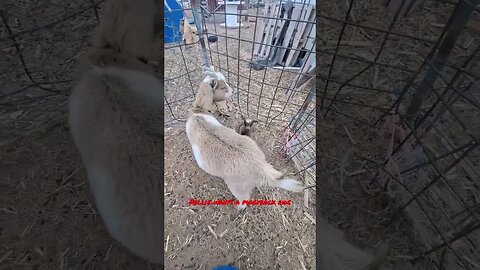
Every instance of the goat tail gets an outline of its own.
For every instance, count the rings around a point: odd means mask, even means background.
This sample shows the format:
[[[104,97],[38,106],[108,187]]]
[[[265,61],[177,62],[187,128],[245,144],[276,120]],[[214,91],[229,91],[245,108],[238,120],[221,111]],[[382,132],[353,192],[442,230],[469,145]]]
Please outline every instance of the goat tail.
[[[290,178],[284,178],[276,180],[276,186],[281,188],[287,190],[294,192],[301,192],[305,189],[305,185],[302,183],[294,179]]]
[[[276,170],[272,167],[270,165],[270,167],[267,171],[267,184],[273,187],[281,188],[289,191],[296,192],[302,192],[306,187],[303,183],[299,181],[292,178],[285,177],[282,173]]]

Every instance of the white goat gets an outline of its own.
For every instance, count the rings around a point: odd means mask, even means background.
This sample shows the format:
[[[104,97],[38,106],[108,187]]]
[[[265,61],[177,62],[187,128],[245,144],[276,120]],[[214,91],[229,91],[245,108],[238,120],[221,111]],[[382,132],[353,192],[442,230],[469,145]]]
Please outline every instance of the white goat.
[[[232,193],[240,203],[237,207],[244,210],[247,205],[242,203],[250,198],[251,192],[255,187],[265,185],[282,188],[290,191],[299,192],[304,191],[305,185],[293,179],[287,178],[266,161],[264,153],[251,138],[239,134],[234,130],[221,125],[212,115],[214,102],[229,99],[233,92],[226,82],[225,76],[211,68],[205,68],[206,78],[201,82],[186,124],[186,133],[191,144],[194,157],[199,167],[204,171],[209,174],[223,179]]]
[[[111,236],[136,255],[154,263],[163,262],[163,223],[162,214],[164,210],[163,191],[163,126],[159,125],[163,117],[162,107],[164,100],[162,78],[157,77],[147,62],[152,61],[161,61],[163,49],[159,40],[156,26],[161,20],[161,11],[156,0],[139,0],[134,2],[126,0],[111,0],[106,2],[106,10],[94,43],[80,63],[69,101],[69,123],[74,142],[85,166],[91,190],[94,196],[97,209]]]

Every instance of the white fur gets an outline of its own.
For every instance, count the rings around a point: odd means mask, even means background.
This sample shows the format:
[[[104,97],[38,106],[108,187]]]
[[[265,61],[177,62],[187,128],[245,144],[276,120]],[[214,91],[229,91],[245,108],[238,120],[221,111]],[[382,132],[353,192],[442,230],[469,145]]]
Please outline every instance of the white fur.
[[[209,83],[213,80],[215,80],[224,81],[229,90],[228,91],[225,95],[224,98],[224,100],[230,99],[233,95],[233,88],[230,87],[225,77],[222,73],[218,72],[215,72],[214,67],[212,66],[208,67],[203,67],[205,77],[203,81],[205,83]]]
[[[291,191],[296,192],[302,192],[305,187],[303,184],[294,179],[286,178],[282,178],[284,179],[278,180],[278,187]]]
[[[69,125],[73,140],[84,164],[90,186],[95,199],[96,208],[109,234],[125,248],[137,256],[157,264],[163,262],[163,235],[159,229],[163,223],[160,213],[164,211],[161,182],[161,161],[157,158],[161,153],[161,142],[156,135],[164,130],[156,124],[161,116],[161,106],[164,102],[163,91],[163,80],[155,77],[153,68],[137,59],[143,58],[148,63],[161,61],[163,57],[163,49],[156,25],[161,18],[158,1],[146,0],[131,1],[121,0],[106,0],[104,14],[93,39],[92,45],[81,60],[77,70],[69,99]]]
[[[218,80],[222,80],[226,81],[226,79],[222,73],[218,72],[216,72],[216,77]]]
[[[206,76],[208,77],[204,79],[204,82],[208,82],[210,81],[206,79],[208,78],[213,79],[222,80],[226,82],[227,81],[225,77],[222,73],[218,72],[215,72],[214,67],[212,66],[208,67],[203,67],[204,71],[204,74],[208,75]]]
[[[211,82],[214,78],[210,76],[207,75],[204,79],[203,82],[207,83]]]
[[[73,90],[69,101],[69,125],[75,142],[85,164],[90,186],[95,199],[95,205],[110,235],[136,255],[144,258],[154,263],[158,263],[162,261],[156,246],[159,239],[158,234],[151,231],[151,221],[158,219],[149,212],[148,206],[154,205],[160,210],[159,203],[152,202],[151,196],[142,197],[145,193],[132,190],[130,191],[120,187],[128,185],[126,181],[139,180],[139,179],[123,178],[116,173],[120,166],[125,172],[138,170],[138,168],[130,168],[122,159],[110,156],[112,152],[115,156],[115,151],[123,151],[121,145],[116,149],[109,147],[105,148],[105,142],[112,141],[116,144],[132,143],[127,137],[128,130],[136,127],[120,127],[118,121],[104,122],[105,117],[93,118],[92,110],[96,110],[92,106],[100,106],[99,111],[103,115],[112,113],[96,102],[100,99],[94,97],[90,100],[91,95],[96,93],[87,90],[87,94],[83,92],[85,88],[92,86],[86,78],[80,81]],[[128,91],[139,93],[145,97],[161,101],[157,102],[159,107],[163,102],[160,90],[161,85],[160,81],[152,79],[150,75],[126,70],[116,75],[124,74],[123,79],[128,87]],[[149,173],[139,173],[139,178],[147,183],[144,185],[150,185],[149,179],[145,176]],[[102,161],[110,158],[117,160],[116,166]],[[149,220],[149,229],[143,224],[139,224],[139,220]],[[116,137],[106,138],[105,134],[116,134],[120,135]],[[143,158],[143,156],[133,154],[133,158]],[[156,162],[147,158],[148,165]],[[139,144],[140,140],[134,140],[133,144]],[[97,91],[104,91],[99,85]],[[107,154],[104,149],[112,151]],[[132,208],[138,207],[144,211]],[[124,109],[118,106],[119,111]],[[145,147],[140,144],[138,148]],[[99,124],[97,120],[103,122]],[[110,155],[107,159],[105,155]]]
[[[121,235],[122,231],[121,226],[124,221],[124,219],[120,210],[116,205],[115,194],[113,194],[112,186],[114,182],[108,172],[108,171],[98,166],[95,163],[91,162],[88,167],[87,173],[89,179],[96,179],[90,182],[91,189],[96,199],[96,204],[97,208],[105,223],[109,225],[108,228],[111,233],[116,236]]]
[[[216,118],[211,115],[203,114],[199,114],[199,116],[200,116],[208,123],[214,126],[223,126]]]
[[[230,91],[227,92],[225,96],[227,99],[231,98],[233,95],[233,90],[234,89],[230,88]]]
[[[156,77],[148,73],[125,69],[116,68],[114,67],[102,68],[94,67],[94,73],[101,75],[103,74],[115,77],[120,78],[125,81],[129,88],[139,93],[143,96],[147,98],[154,99],[155,102],[159,102],[163,103],[164,99],[163,92],[163,82]]]
[[[197,145],[193,144],[192,145],[192,151],[195,159],[199,167],[204,171],[208,173],[210,173],[208,169],[205,165],[201,156],[200,149]],[[222,126],[213,116],[204,114],[196,114],[201,117],[208,123],[214,126]],[[191,122],[191,118],[190,117],[187,121],[186,126],[187,136],[190,140],[193,136],[192,132],[194,132],[192,128]]]
[[[198,146],[194,145],[192,145],[192,151],[195,159],[198,165],[203,171],[207,172],[207,169],[205,165],[201,156],[200,149]]]

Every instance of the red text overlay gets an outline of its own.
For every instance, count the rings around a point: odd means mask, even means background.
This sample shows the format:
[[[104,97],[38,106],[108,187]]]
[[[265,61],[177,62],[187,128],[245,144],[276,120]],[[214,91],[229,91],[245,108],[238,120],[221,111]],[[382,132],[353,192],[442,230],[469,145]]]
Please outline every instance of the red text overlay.
[[[250,206],[272,206],[276,205],[283,206],[287,206],[291,205],[291,200],[277,200],[279,201],[271,200],[244,200],[241,202],[237,200],[206,200],[190,199],[189,201],[189,205],[200,206],[223,205],[241,205],[239,204]]]

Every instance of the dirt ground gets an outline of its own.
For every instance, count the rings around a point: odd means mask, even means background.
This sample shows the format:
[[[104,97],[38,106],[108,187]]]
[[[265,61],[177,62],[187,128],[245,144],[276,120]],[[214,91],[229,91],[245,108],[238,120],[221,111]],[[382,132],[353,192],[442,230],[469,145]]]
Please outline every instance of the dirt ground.
[[[0,237],[2,244],[0,269],[158,269],[134,257],[110,237],[96,212],[84,170],[77,152],[73,145],[66,122],[65,107],[49,116],[50,120],[32,135],[21,139],[1,151],[1,195],[0,199],[2,228]],[[188,199],[229,199],[231,195],[225,185],[217,179],[207,176],[198,169],[191,155],[188,142],[182,128],[178,127],[166,135],[166,145],[172,145],[165,151],[165,196],[166,200],[165,233],[169,243],[166,254],[166,269],[205,269],[217,263],[240,263],[243,269],[259,269],[266,268],[297,269],[300,264],[298,255],[308,269],[314,269],[314,225],[303,213],[303,196],[268,189],[254,194],[254,199],[292,199],[292,206],[251,206],[244,215],[229,206],[201,207],[188,205]],[[279,168],[292,173],[291,164],[283,164],[276,155],[279,145],[261,144],[270,160]],[[221,238],[216,239],[209,231],[208,225],[219,235],[227,229]],[[314,216],[314,200],[307,212]],[[263,134],[257,129],[254,134]]]
[[[315,200],[315,189],[309,191],[308,208],[304,207],[304,197],[302,193],[296,194],[269,188],[254,191],[251,199],[280,200],[291,200],[291,206],[251,206],[244,212],[240,212],[232,206],[189,206],[189,199],[207,200],[234,199],[223,180],[208,175],[198,168],[192,156],[190,145],[184,131],[184,123],[174,120],[184,120],[193,98],[191,88],[197,86],[201,78],[201,68],[202,62],[200,46],[183,48],[166,48],[165,55],[166,98],[170,108],[165,109],[167,127],[165,133],[165,197],[166,201],[165,224],[166,250],[165,257],[166,269],[207,269],[220,264],[232,264],[244,269],[316,269],[315,254]],[[226,76],[230,84],[235,90],[232,102],[233,106],[230,119],[224,123],[231,128],[237,128],[241,122],[239,115],[245,115],[261,122],[253,132],[252,137],[266,154],[268,160],[278,169],[290,174],[298,171],[293,164],[282,159],[280,152],[285,143],[282,133],[292,114],[296,113],[306,95],[302,93],[289,100],[284,90],[274,86],[288,87],[294,78],[293,74],[276,70],[260,71],[251,71],[248,63],[252,58],[254,23],[245,23],[247,27],[240,29],[226,29],[210,21],[207,25],[209,35],[218,34],[218,42],[206,44],[209,51],[209,61]],[[267,128],[264,124],[278,114],[277,119]],[[298,174],[295,178],[304,181]]]
[[[196,164],[192,156],[187,137],[181,126],[173,129],[166,135],[165,166],[165,196],[166,202],[165,229],[168,245],[165,255],[167,269],[197,269],[208,269],[219,264],[232,264],[244,269],[301,269],[302,264],[308,269],[315,269],[315,224],[305,216],[304,212],[313,217],[315,216],[315,202],[311,201],[309,208],[304,208],[302,194],[296,194],[269,188],[254,191],[251,199],[266,200],[291,200],[291,206],[249,206],[245,212],[240,212],[233,206],[192,206],[188,204],[189,199],[210,200],[224,199],[228,200],[234,198],[222,180],[205,174]],[[264,151],[269,161],[277,168],[288,173],[296,172],[291,164],[282,162],[278,154],[281,146],[278,141],[272,140],[274,134],[267,129],[257,128],[252,136]]]
[[[396,215],[391,206],[391,197],[365,191],[364,187],[373,179],[378,168],[365,160],[373,160],[380,164],[386,159],[391,131],[384,126],[389,121],[385,118],[376,123],[389,109],[397,98],[392,94],[397,82],[415,79],[401,105],[408,105],[412,94],[419,86],[426,70],[417,71],[443,30],[455,6],[440,1],[425,1],[408,16],[399,18],[395,24],[391,24],[393,18],[378,1],[367,1],[355,2],[348,19],[351,23],[343,29],[349,2],[341,1],[325,1],[317,21],[317,36],[322,42],[318,45],[319,51],[316,74],[320,73],[319,92],[326,102],[322,107],[322,115],[330,108],[326,117],[321,117],[319,124],[321,131],[317,134],[318,160],[318,185],[320,197],[319,213],[346,232],[348,238],[374,252],[383,242],[390,246],[389,258],[397,269],[466,269],[454,259],[447,263],[450,250],[441,249],[416,261],[414,266],[401,266],[402,262],[419,255],[442,242],[437,231],[430,224],[441,227],[443,235],[448,239],[459,227],[448,223],[455,215],[440,212],[454,213],[447,200],[434,196],[423,199],[418,205],[426,209],[427,214],[417,209],[410,211],[410,207],[392,222],[392,216]],[[472,42],[478,42],[478,11],[462,32],[449,57],[450,62],[460,66],[477,48]],[[403,183],[415,185],[414,193],[420,190],[431,180],[431,176],[417,178],[400,175]],[[464,131],[449,125],[444,129],[451,130],[451,138],[461,145]],[[422,140],[438,157],[447,150],[433,141]],[[457,113],[468,115],[465,119],[478,114],[478,109],[466,106]],[[430,95],[420,113],[424,115],[436,99],[436,95]],[[474,270],[478,264],[474,258],[458,248],[457,253],[468,258]],[[454,76],[454,70],[446,67],[441,74],[448,81]],[[464,180],[458,177],[449,184],[459,189]],[[434,88],[443,89],[445,83],[438,79]],[[473,121],[468,127],[473,134],[475,129]],[[468,155],[474,163],[478,163],[474,155]],[[374,29],[389,29],[388,34]],[[433,217],[434,222],[426,220],[425,216]],[[424,39],[428,42],[413,39],[406,36]],[[470,198],[458,192],[465,201]],[[331,59],[336,55],[334,65]],[[327,75],[330,80],[326,87]],[[341,43],[336,46],[341,35]],[[472,201],[471,206],[479,203]],[[443,126],[437,122],[437,127]]]
[[[414,266],[405,264],[405,260],[421,253],[422,249],[407,219],[402,217],[388,226],[392,214],[385,210],[385,197],[365,195],[358,183],[368,181],[372,175],[362,170],[365,164],[357,161],[345,168],[347,177],[339,172],[339,166],[351,147],[352,133],[359,153],[376,160],[383,160],[388,138],[381,128],[374,130],[354,120],[330,116],[321,125],[322,131],[316,140],[320,150],[318,170],[321,205],[316,205],[313,189],[306,208],[303,195],[267,188],[255,191],[253,199],[291,199],[291,206],[253,206],[241,213],[231,206],[189,206],[188,199],[230,199],[231,195],[223,182],[202,172],[193,160],[182,122],[193,98],[195,83],[201,80],[201,54],[199,46],[167,49],[165,57],[165,77],[174,79],[166,82],[165,134],[165,250],[166,269],[207,269],[216,264],[232,264],[249,269],[315,269],[315,226],[312,222],[317,212],[345,232],[349,240],[370,251],[377,252],[384,243],[390,247],[388,264],[394,265],[394,269],[437,269],[427,258]],[[30,81],[16,55],[16,48],[11,41],[0,41],[0,97],[24,87],[33,86],[17,95],[1,99],[0,127],[0,269],[159,269],[134,257],[111,238],[97,214],[83,167],[70,135],[66,121],[66,98],[69,92],[71,76],[77,57],[89,43],[89,37],[96,23],[95,12],[91,10],[83,12],[89,5],[75,1],[48,1],[48,5],[39,1],[4,1],[8,16],[7,21],[15,33],[53,22],[69,14],[79,14],[52,26],[17,37],[27,67],[36,81],[48,81],[43,90]],[[282,159],[279,154],[282,143],[282,128],[301,105],[306,92],[288,100],[285,91],[274,86],[289,87],[293,76],[282,71],[251,72],[247,64],[251,57],[251,43],[220,39],[217,43],[209,44],[211,62],[225,73],[238,94],[233,96],[240,112],[261,121],[253,133],[253,138],[265,152],[270,163],[292,175],[296,170],[291,163]],[[347,89],[338,96],[337,111],[372,120],[379,112],[364,105],[369,104],[381,107],[391,102],[388,93],[376,93]],[[396,26],[391,32],[413,31],[430,40],[437,36],[451,9],[429,1],[427,7],[434,4],[434,12],[423,18],[418,14]],[[419,42],[406,43],[399,38],[389,41],[381,60],[387,63],[400,58],[398,65],[418,65],[422,58],[409,52],[413,51],[425,56],[428,46]],[[348,28],[346,37],[364,42],[368,38],[367,44],[353,49],[347,46],[341,48],[341,52],[368,59],[375,55],[382,36],[370,31],[359,32]],[[373,70],[355,81],[370,88],[373,78],[377,88],[389,90],[396,79],[406,77],[405,73],[380,68],[376,76]],[[368,1],[368,5],[355,7],[354,14],[358,20],[368,17],[364,24],[377,28],[383,10],[372,12],[369,8],[377,1]],[[318,36],[327,40],[324,50],[334,49],[340,25],[328,21]],[[345,61],[336,67],[332,76],[340,81],[364,68]],[[330,2],[324,7],[333,15],[344,14],[344,1]],[[208,22],[209,32],[238,37],[238,31],[223,29]],[[472,37],[462,37],[460,43],[465,56],[473,47]],[[252,40],[253,27],[242,29],[241,38]],[[318,67],[324,75],[328,72],[328,58],[323,58]],[[364,102],[356,107],[348,102],[353,100]],[[277,115],[269,128],[263,124]],[[1,25],[0,38],[8,35]],[[242,59],[227,58],[222,53]]]
[[[2,104],[0,156],[0,269],[160,269],[134,257],[109,236],[96,210],[82,163],[72,141],[67,122],[66,100],[70,87],[70,81],[77,57],[89,43],[89,36],[95,24],[95,15],[92,9],[53,27],[43,29],[18,38],[29,69],[35,79],[52,81],[47,86],[59,92],[49,92],[33,87],[9,98]],[[190,154],[182,124],[166,126],[166,144],[173,146],[166,149],[165,193],[166,201],[165,225],[166,269],[205,269],[218,263],[239,265],[244,269],[302,269],[302,264],[308,269],[315,269],[315,226],[311,220],[315,218],[315,197],[310,197],[309,208],[305,208],[303,195],[268,189],[255,192],[254,199],[291,199],[291,206],[252,206],[243,214],[229,206],[205,207],[188,207],[188,198],[203,199],[230,198],[229,191],[222,182],[206,175],[197,168]],[[49,14],[51,18],[58,19],[65,13],[69,14],[88,7],[79,3],[55,3],[54,8],[40,3],[24,3],[8,2],[9,22],[14,32],[23,31],[52,21],[31,21],[27,18]],[[2,43],[2,68],[8,67],[2,75],[2,95],[8,95],[23,85],[31,85],[24,69],[15,57],[15,49],[12,43]],[[253,135],[272,163],[287,173],[296,172],[291,163],[285,163],[279,156],[281,130],[265,129],[261,123]],[[172,111],[182,116],[192,96],[189,100],[172,104]],[[265,98],[259,104],[277,114],[280,106]],[[263,111],[255,110],[258,100],[243,108],[261,119]],[[237,65],[229,67],[232,84],[236,86]],[[277,72],[278,85],[288,86],[288,74],[284,74],[282,80]],[[174,85],[191,93],[192,88],[182,86],[187,80],[179,79]],[[191,82],[199,82],[200,76],[192,72]],[[259,82],[252,82],[251,87],[262,91]],[[188,59],[188,63],[199,66],[201,62]],[[250,54],[242,51],[240,57],[247,58]],[[277,119],[284,122],[286,118],[283,113]],[[218,239],[208,230],[209,225],[216,234]],[[266,98],[273,97],[274,93],[265,93]],[[49,39],[41,39],[42,35],[49,35]],[[246,87],[238,81],[239,88]],[[259,74],[257,80],[265,79]],[[191,55],[199,56],[198,51]]]
[[[6,147],[2,147],[0,153],[0,183],[1,227],[0,234],[1,244],[0,269],[154,269],[141,260],[135,258],[108,235],[100,218],[96,213],[94,203],[79,155],[74,146],[68,127],[65,106],[61,106],[58,111],[41,117],[37,115],[23,118],[41,122],[41,127],[25,137],[18,137],[16,141]],[[43,122],[42,118],[48,121]]]

